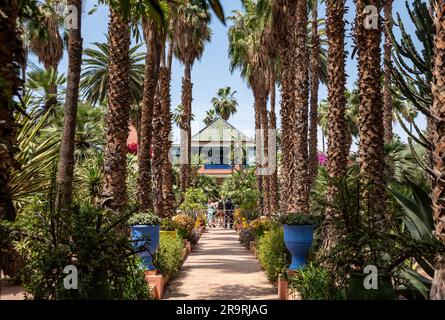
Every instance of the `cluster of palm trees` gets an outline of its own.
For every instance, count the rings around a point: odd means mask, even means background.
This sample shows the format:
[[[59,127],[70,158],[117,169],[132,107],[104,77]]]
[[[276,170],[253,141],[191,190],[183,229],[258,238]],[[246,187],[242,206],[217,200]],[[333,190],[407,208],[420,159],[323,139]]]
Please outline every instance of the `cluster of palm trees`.
[[[315,130],[319,121],[317,109],[321,44],[317,12],[317,1],[267,0],[245,1],[245,11],[234,12],[234,26],[229,29],[229,53],[233,69],[239,69],[251,88],[255,98],[255,128],[262,131],[263,151],[267,156],[267,137],[266,130],[273,127],[274,111],[274,101],[271,101],[271,111],[267,112],[267,101],[269,96],[274,100],[275,79],[279,79],[281,88],[281,144],[282,152],[280,182],[280,209],[284,212],[309,212],[309,194],[315,175],[317,146]],[[392,85],[392,0],[355,0],[356,17],[354,24],[354,51],[358,56],[358,89],[351,93],[346,91],[346,52],[345,45],[346,29],[345,14],[347,9],[345,0],[326,0],[326,33],[328,46],[327,74],[328,98],[322,114],[322,121],[328,140],[328,173],[333,182],[345,176],[353,133],[359,137],[359,161],[362,190],[361,199],[371,218],[372,227],[376,230],[385,230],[389,224],[386,210],[384,169],[385,165],[384,144],[393,141],[392,125],[395,102]],[[434,166],[434,180],[436,184],[433,193],[437,237],[443,240],[444,231],[443,212],[443,183],[438,182],[439,172],[443,172],[442,134],[440,127],[443,89],[442,77],[444,1],[431,1],[431,14],[435,21],[436,68],[433,88],[435,101],[431,107],[435,124],[431,126]],[[324,247],[328,252],[341,233],[334,226],[339,213],[328,207],[324,229]],[[265,211],[275,210],[276,203],[269,202],[275,194],[275,185],[269,177],[258,176],[258,188],[263,196]],[[444,257],[438,257],[435,281],[435,298],[444,298]],[[328,200],[335,200],[338,190],[332,184],[327,191]],[[405,119],[412,122],[413,114],[404,109]],[[383,34],[385,41],[383,60],[380,44]],[[377,12],[377,16],[369,16],[369,4]],[[369,19],[373,19],[377,27],[369,27]],[[378,18],[384,7],[384,19]],[[309,8],[312,18],[309,24]]]

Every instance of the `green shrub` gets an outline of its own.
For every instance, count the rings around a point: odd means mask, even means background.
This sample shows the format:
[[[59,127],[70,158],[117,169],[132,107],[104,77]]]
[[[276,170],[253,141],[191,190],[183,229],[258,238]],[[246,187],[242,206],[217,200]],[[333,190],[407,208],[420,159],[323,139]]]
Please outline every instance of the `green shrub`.
[[[192,237],[192,233],[195,225],[195,221],[192,217],[187,214],[183,213],[180,214],[176,215],[175,215],[172,219],[176,226],[178,233],[183,239],[188,239],[189,241]]]
[[[320,222],[318,218],[310,214],[301,213],[295,212],[297,213],[281,213],[276,216],[276,220],[278,220],[281,224],[285,225],[319,225]]]
[[[105,211],[87,206],[74,208],[67,214],[63,215],[55,211],[45,203],[37,201],[34,205],[22,211],[15,224],[16,231],[14,233],[15,247],[26,262],[24,266],[20,271],[20,278],[25,291],[35,299],[149,299],[149,288],[145,281],[145,277],[137,262],[132,246],[127,236],[120,231],[122,226],[117,221],[115,217],[109,215]],[[66,274],[62,272],[67,265],[76,265],[79,275],[78,290],[66,290],[63,285]],[[52,202],[52,197],[47,197]]]
[[[279,274],[281,274],[290,263],[289,255],[284,242],[284,237],[282,227],[273,227],[259,239],[258,244],[258,258],[260,263],[264,269],[266,273],[268,279],[272,282],[276,282]]]
[[[160,270],[163,275],[167,276],[175,276],[179,271],[183,261],[182,254],[184,246],[181,238],[175,235],[161,234],[160,237],[160,243],[158,248],[155,254],[154,265]]]
[[[328,270],[320,266],[318,266],[310,262],[305,268],[297,271],[293,276],[288,279],[289,283],[289,288],[291,292],[296,293],[298,292],[303,300],[317,300],[340,299],[344,299],[345,295],[341,291],[334,288],[333,280]]]
[[[130,225],[158,225],[161,223],[161,219],[157,216],[150,212],[141,212],[133,215],[129,218],[128,223]]]
[[[174,231],[176,230],[177,226],[174,221],[173,222],[171,218],[163,218],[161,222],[161,230],[164,231]]]

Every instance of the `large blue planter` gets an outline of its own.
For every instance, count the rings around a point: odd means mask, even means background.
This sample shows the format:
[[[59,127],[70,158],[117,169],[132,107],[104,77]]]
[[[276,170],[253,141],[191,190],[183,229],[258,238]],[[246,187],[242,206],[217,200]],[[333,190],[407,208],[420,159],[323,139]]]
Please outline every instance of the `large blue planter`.
[[[284,238],[285,244],[292,256],[292,261],[289,267],[290,270],[298,270],[304,268],[306,264],[306,256],[312,244],[313,240],[314,226],[312,225],[284,225]]]
[[[132,236],[132,240],[142,240],[140,241],[134,241],[133,246],[136,250],[140,250],[141,247],[147,247],[149,248],[137,254],[142,258],[142,263],[144,267],[148,270],[153,270],[156,268],[153,264],[151,253],[152,255],[157,249],[159,245],[160,229],[160,225],[136,225],[131,227]]]

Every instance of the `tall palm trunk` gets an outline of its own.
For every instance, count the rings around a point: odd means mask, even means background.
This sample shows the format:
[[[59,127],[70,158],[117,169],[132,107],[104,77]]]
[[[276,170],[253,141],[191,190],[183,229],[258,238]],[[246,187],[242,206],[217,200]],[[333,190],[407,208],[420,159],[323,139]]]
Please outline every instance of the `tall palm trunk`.
[[[293,210],[296,191],[294,188],[293,182],[295,175],[295,169],[293,153],[293,133],[295,130],[293,118],[293,114],[295,109],[294,92],[295,73],[294,66],[294,54],[295,46],[293,40],[293,35],[295,24],[295,11],[296,7],[294,2],[290,0],[274,0],[273,7],[274,20],[278,25],[278,29],[275,33],[279,47],[279,52],[282,64],[281,71],[281,124],[282,130],[281,143],[282,151],[280,192],[281,196],[280,208],[282,212],[289,212]]]
[[[299,212],[308,213],[309,209],[308,158],[308,102],[309,94],[308,59],[306,43],[307,35],[307,17],[308,5],[307,1],[298,1],[296,5],[294,39],[293,45],[295,46],[294,64],[295,80],[291,87],[293,88],[295,101],[294,108],[290,113],[290,126],[292,139],[291,144],[292,148],[290,160],[293,171],[295,175],[291,183],[293,192],[288,202],[288,212]]]
[[[269,164],[268,162],[269,158],[269,147],[268,130],[269,126],[268,123],[267,104],[267,100],[268,94],[264,87],[258,101],[259,107],[261,125],[261,129],[262,155],[261,154],[262,161],[261,166],[264,171],[261,179],[262,189],[263,206],[263,210],[265,214],[270,214],[270,187],[269,183],[270,181],[268,173],[264,169],[268,168]]]
[[[373,5],[380,9],[380,0],[374,0],[369,1],[361,0],[356,0],[357,7],[356,26],[356,43],[358,47],[359,59],[359,86],[360,92],[359,123],[360,145],[359,149],[360,165],[360,171],[362,187],[362,203],[370,219],[371,225],[379,231],[384,230],[386,225],[385,220],[385,183],[383,174],[385,168],[383,123],[382,116],[383,112],[382,89],[382,74],[380,66],[381,60],[381,54],[380,43],[382,30],[380,21],[377,29],[370,28],[366,29],[364,26],[365,16],[364,9],[366,5]]]
[[[346,97],[345,98],[346,85],[345,62],[346,58],[345,51],[345,0],[328,0],[326,5],[327,11],[327,34],[329,47],[328,52],[328,100],[329,104],[328,117],[328,130],[327,134],[328,142],[328,158],[327,169],[330,178],[334,180],[342,178],[345,174],[346,168],[347,153],[344,144],[347,139],[345,121]],[[325,223],[323,227],[323,246],[327,249],[331,248],[335,242],[337,233],[334,227],[334,222],[338,216],[338,212],[332,208],[327,208],[326,213]],[[327,192],[327,197],[329,202],[334,201],[337,193],[335,186],[331,183]]]
[[[20,14],[19,1],[13,0],[7,0],[2,2],[0,21],[0,88],[0,220],[13,221],[16,217],[16,213],[8,187],[11,170],[18,167],[18,163],[14,160],[14,154],[17,150],[18,143],[16,136],[18,127],[14,122],[13,112],[16,105],[13,96],[17,96],[22,92],[21,87],[23,83],[19,76],[20,72],[20,68],[25,62],[23,47],[17,23]],[[14,267],[16,254],[12,244],[8,238],[8,234],[3,234],[4,241],[2,249],[0,252],[0,269],[7,275],[13,276],[16,271]]]
[[[183,107],[181,118],[180,126],[181,132],[181,146],[180,150],[181,154],[180,181],[181,191],[184,192],[188,187],[190,182],[191,142],[191,115],[192,93],[191,70],[191,65],[188,61],[185,64],[183,80],[182,85],[182,95],[181,100]]]
[[[163,125],[162,120],[160,93],[159,86],[158,84],[155,99],[153,111],[153,133],[152,137],[153,151],[152,170],[153,180],[153,197],[154,213],[159,216],[163,216],[164,209],[163,192],[162,194],[163,186],[163,180],[162,167],[164,159],[163,158],[163,142],[161,134],[162,129]]]
[[[14,159],[14,155],[17,147],[17,138],[16,140],[17,127],[14,123],[13,112],[14,101],[11,95],[18,95],[22,82],[20,79],[18,65],[24,63],[23,47],[19,31],[17,27],[17,21],[19,13],[18,1],[14,0],[6,0],[2,5],[2,15],[0,15],[0,40],[3,45],[0,46],[0,80],[0,115],[0,219],[5,219],[9,221],[14,221],[16,214],[8,188],[8,184],[11,170],[18,165]],[[4,263],[0,259],[0,266]]]
[[[392,12],[393,0],[385,0],[384,7],[385,22],[384,33],[385,37],[384,54],[384,81],[383,96],[384,110],[383,114],[384,128],[384,139],[386,144],[390,144],[393,139],[393,130],[392,126],[393,116],[392,103],[391,83],[392,47],[392,43],[390,35],[390,31],[392,27]]]
[[[172,127],[171,123],[172,119],[170,108],[171,104],[170,87],[170,72],[168,66],[163,66],[160,70],[159,89],[160,87],[160,108],[162,120],[161,141],[162,139],[162,185],[163,209],[162,216],[164,217],[173,216],[174,212],[174,203],[175,199],[173,191],[173,172],[171,160],[169,157],[172,143],[170,137]]]
[[[275,213],[279,210],[278,185],[278,177],[276,155],[276,150],[268,152],[275,152],[275,169],[269,178],[270,182],[269,183],[269,207],[271,213]],[[272,70],[270,73],[270,103],[269,124],[270,130],[274,132],[276,138],[276,110],[275,112],[276,104],[276,92],[275,87],[276,83],[274,71]]]
[[[257,173],[261,170],[263,157],[261,152],[262,146],[262,141],[261,126],[262,122],[261,115],[262,104],[260,95],[259,90],[254,87],[253,86],[254,102],[255,130],[255,145],[256,179],[256,183],[257,189],[259,196],[257,200],[257,209],[262,215],[263,211],[263,197],[264,193],[263,186],[263,176]]]
[[[108,98],[108,107],[106,119],[106,123],[107,127],[104,166],[104,195],[112,200],[105,203],[106,207],[115,210],[121,210],[127,201],[126,186],[126,158],[127,148],[126,143],[128,135],[130,98],[129,100],[129,76],[130,62],[129,58],[130,36],[130,32],[129,23],[123,19],[118,11],[110,8],[109,37],[109,75]]]
[[[319,62],[320,42],[318,32],[318,0],[312,0],[312,16],[311,27],[312,31],[310,63],[310,114],[309,137],[309,174],[308,172],[310,186],[314,183],[318,170],[318,116],[318,100],[319,78],[318,74]]]
[[[438,0],[434,6],[434,21],[436,32],[436,36],[434,41],[435,49],[432,90],[433,96],[432,117],[431,135],[433,147],[434,171],[437,175],[434,179],[435,183],[432,193],[433,211],[433,215],[435,223],[435,234],[437,238],[445,244],[445,183],[442,177],[445,171],[445,92],[445,0]],[[434,300],[445,300],[445,256],[437,255],[435,263],[435,272],[432,286],[430,294],[430,298]]]
[[[152,209],[153,205],[151,162],[152,130],[152,123],[154,103],[157,81],[158,83],[158,74],[160,54],[156,42],[158,41],[154,24],[143,18],[144,33],[147,49],[145,64],[144,84],[143,93],[143,99],[141,109],[140,134],[138,141],[138,168],[139,172],[138,183],[138,200],[139,210],[144,211]]]
[[[56,206],[61,209],[68,210],[72,203],[72,190],[73,186],[75,138],[76,122],[77,108],[79,96],[79,87],[82,59],[81,15],[82,9],[82,0],[70,0],[67,5],[74,5],[77,9],[77,28],[71,28],[68,32],[68,70],[67,85],[64,114],[64,122],[57,176],[57,190]]]

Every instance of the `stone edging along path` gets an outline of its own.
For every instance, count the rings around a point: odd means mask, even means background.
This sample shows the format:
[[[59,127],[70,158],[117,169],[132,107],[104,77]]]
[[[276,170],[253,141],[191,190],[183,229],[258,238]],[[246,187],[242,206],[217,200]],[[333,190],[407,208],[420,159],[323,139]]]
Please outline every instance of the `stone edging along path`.
[[[238,236],[234,230],[230,230],[218,228],[210,228],[203,234],[197,246],[189,256],[183,265],[180,274],[167,285],[163,299],[168,300],[218,300],[272,300],[277,299],[277,289],[268,281],[257,260],[251,253],[239,244]]]

